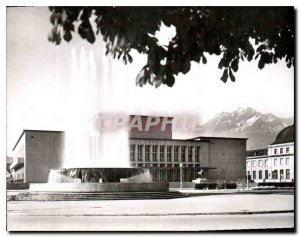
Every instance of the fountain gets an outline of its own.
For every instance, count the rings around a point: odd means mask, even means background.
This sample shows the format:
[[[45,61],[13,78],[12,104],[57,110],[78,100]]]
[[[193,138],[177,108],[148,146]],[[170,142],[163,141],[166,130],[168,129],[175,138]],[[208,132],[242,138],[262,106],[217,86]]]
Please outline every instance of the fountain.
[[[69,192],[84,193],[89,192],[91,193],[112,192],[116,193],[121,192],[164,192],[168,191],[169,187],[168,183],[163,182],[157,183],[152,181],[150,174],[149,169],[145,168],[63,168],[61,169],[53,169],[50,171],[48,183],[44,184],[30,184],[30,191],[45,192],[62,192],[64,193]]]
[[[169,184],[165,182],[153,182],[150,173],[149,168],[134,168],[130,167],[129,158],[129,149],[128,128],[122,128],[115,131],[107,131],[99,129],[99,115],[107,112],[109,105],[103,102],[110,102],[110,98],[107,93],[110,89],[109,80],[112,80],[111,69],[111,64],[105,56],[102,59],[103,70],[97,70],[93,50],[87,51],[82,47],[79,52],[73,48],[71,53],[72,65],[71,69],[72,77],[72,87],[69,92],[70,106],[66,115],[69,121],[65,134],[65,154],[63,162],[63,168],[50,169],[48,183],[30,183],[30,189],[33,200],[64,200],[89,199],[92,193],[94,198],[101,199],[105,193],[107,199],[107,193],[113,194],[113,199],[124,197],[124,193],[126,193],[126,198],[130,199],[134,197],[143,198],[162,198],[183,197],[179,193],[169,192]]]

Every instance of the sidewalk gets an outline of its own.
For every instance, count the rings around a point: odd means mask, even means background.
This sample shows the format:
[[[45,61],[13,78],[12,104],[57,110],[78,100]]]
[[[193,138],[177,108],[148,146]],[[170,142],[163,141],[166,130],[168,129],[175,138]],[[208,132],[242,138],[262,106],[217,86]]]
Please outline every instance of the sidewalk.
[[[227,193],[226,194],[214,195],[190,196],[192,197],[164,200],[125,200],[103,201],[51,201],[43,202],[37,201],[22,201],[16,202],[12,201],[7,203],[7,210],[8,216],[14,215],[37,216],[145,216],[184,215],[208,215],[239,214],[272,213],[294,212],[294,195],[288,194],[247,194],[239,195]]]
[[[294,189],[269,189],[263,190],[247,189],[249,190],[243,189],[211,189],[205,190],[187,189],[169,189],[172,191],[177,191],[182,193],[187,194],[191,196],[196,196],[212,194],[258,194],[263,194],[261,193],[268,194],[272,194],[287,193],[292,194],[294,193]]]

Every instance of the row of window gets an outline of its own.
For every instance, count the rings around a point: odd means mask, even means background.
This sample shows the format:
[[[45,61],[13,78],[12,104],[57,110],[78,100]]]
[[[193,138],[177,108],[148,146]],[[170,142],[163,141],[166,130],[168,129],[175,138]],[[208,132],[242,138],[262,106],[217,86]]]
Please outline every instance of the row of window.
[[[279,165],[281,166],[285,165],[289,165],[289,158],[285,158],[285,160],[284,162],[284,158],[277,158],[273,159],[273,164],[274,166],[278,166],[278,162],[279,160]],[[260,167],[264,166],[267,167],[269,162],[269,160],[267,159],[263,160],[258,160],[258,166]],[[257,166],[257,160],[253,160],[252,162],[252,166],[255,167]],[[247,161],[247,166],[250,166],[251,165],[250,161]]]
[[[252,177],[250,177],[251,175],[249,170],[248,173],[249,178],[253,180],[258,179],[262,180],[263,179],[290,179],[290,169],[286,169],[284,175],[284,171],[285,170],[281,169],[279,171],[279,177],[278,174],[278,170],[271,171],[273,172],[271,173],[269,173],[268,170],[264,170],[264,177],[263,175],[263,171],[261,170],[257,171],[259,172],[253,171],[252,173]],[[258,176],[257,178],[257,174],[258,172]],[[272,176],[270,175],[272,174]]]
[[[168,146],[162,145],[136,145],[132,144],[130,147],[130,161],[136,161],[136,156],[138,161],[143,161],[150,162],[177,162],[186,162],[186,158],[190,162],[200,162],[200,146],[176,146],[166,145]],[[137,156],[135,155],[137,151]]]
[[[248,156],[254,156],[267,155],[267,150],[261,150],[259,151],[252,151],[247,153]],[[275,156],[277,154],[284,154],[284,148],[275,148],[274,151]],[[288,154],[290,153],[290,147],[286,147],[285,149],[285,153]]]
[[[179,168],[180,166],[180,164],[164,163],[154,163],[150,162],[152,163],[131,163],[131,166],[134,167],[146,167],[161,168],[172,167]],[[182,164],[182,167],[185,168],[195,168],[200,167],[200,164]]]
[[[248,156],[258,156],[267,155],[267,150],[261,150],[259,151],[254,151],[248,152]]]
[[[280,148],[279,150],[279,154],[283,154],[284,150],[284,148]],[[286,147],[285,152],[285,153],[289,153],[290,152],[290,148],[288,147]],[[274,154],[278,154],[278,149],[274,149]]]

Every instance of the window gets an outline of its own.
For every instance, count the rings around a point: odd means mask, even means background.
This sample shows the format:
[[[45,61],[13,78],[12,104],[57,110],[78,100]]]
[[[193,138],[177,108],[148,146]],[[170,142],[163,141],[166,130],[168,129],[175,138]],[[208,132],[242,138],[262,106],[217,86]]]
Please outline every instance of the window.
[[[274,149],[274,154],[277,154],[277,149]]]
[[[286,158],[286,165],[289,165],[289,158]]]
[[[188,162],[193,162],[193,147],[189,146],[188,149]]]
[[[135,161],[135,149],[136,145],[130,145],[130,161]]]
[[[257,166],[256,165],[256,161],[254,159],[253,163],[253,167]]]
[[[284,170],[282,168],[280,171],[280,180],[283,179],[284,179]]]
[[[286,153],[289,153],[289,147],[286,148]]]
[[[286,179],[290,179],[290,169],[286,169]]]
[[[158,146],[156,145],[155,144],[152,148],[152,154],[153,162],[157,162],[157,154]]]
[[[187,147],[183,146],[181,148],[181,162],[185,162],[185,158],[186,148]]]
[[[266,158],[265,162],[265,166],[268,166],[268,160]]]
[[[247,161],[247,166],[250,166],[250,161]]]
[[[200,161],[200,147],[195,147],[195,162],[199,163]]]
[[[164,162],[164,151],[165,147],[166,146],[162,145],[160,147],[160,162]]]
[[[284,165],[283,158],[280,158],[280,164],[281,166]]]
[[[276,159],[278,158],[274,159],[274,166],[277,166],[278,164],[278,160]]]
[[[261,168],[262,164],[262,160],[259,160],[259,165]]]
[[[250,171],[247,171],[247,174],[248,178],[247,176],[248,180],[251,180],[251,176]]]
[[[145,145],[145,161],[148,162],[150,161],[150,145]]]
[[[253,171],[253,180],[256,179],[256,171]]]
[[[171,160],[172,157],[171,154],[172,156],[172,146],[167,146],[167,160],[168,162],[172,162],[172,158]]]
[[[262,179],[262,170],[259,170],[259,179]]]
[[[179,160],[179,146],[175,146],[174,149],[174,162],[178,162]]]
[[[273,172],[272,170],[272,179],[278,179],[278,170],[274,170]]]
[[[283,148],[280,148],[280,154],[284,153],[283,152]]]
[[[265,179],[266,179],[270,178],[268,176],[268,170],[265,170]]]
[[[142,155],[143,145],[138,145],[138,161],[142,161]]]

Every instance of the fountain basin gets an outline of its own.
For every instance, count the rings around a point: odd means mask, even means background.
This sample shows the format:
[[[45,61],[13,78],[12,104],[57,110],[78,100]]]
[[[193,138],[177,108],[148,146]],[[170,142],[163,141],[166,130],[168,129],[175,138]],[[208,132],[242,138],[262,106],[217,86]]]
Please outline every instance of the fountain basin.
[[[30,183],[29,190],[33,192],[67,192],[96,193],[103,192],[101,193],[118,192],[164,192],[169,190],[169,182],[153,182],[148,168],[63,168],[59,169],[51,169],[49,175],[49,179],[48,183]]]
[[[149,183],[31,183],[29,190],[35,192],[80,192],[94,192],[92,193],[99,192],[163,192],[169,190],[169,183],[163,182],[153,182]]]
[[[141,183],[145,183],[152,182],[152,177],[151,177],[149,169],[145,168],[96,168],[69,168],[51,169],[49,174],[48,183],[109,183],[120,182]]]

